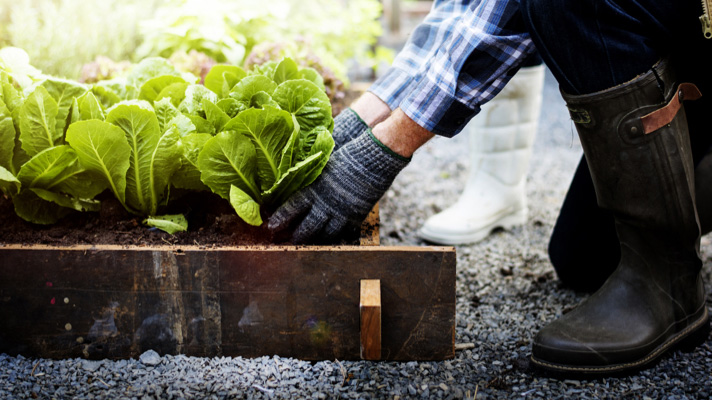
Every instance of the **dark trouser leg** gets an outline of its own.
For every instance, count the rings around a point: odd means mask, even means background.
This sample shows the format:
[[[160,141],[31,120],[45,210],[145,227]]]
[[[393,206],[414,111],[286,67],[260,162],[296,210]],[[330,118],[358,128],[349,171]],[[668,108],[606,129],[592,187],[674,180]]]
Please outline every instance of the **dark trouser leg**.
[[[570,94],[585,94],[601,91],[626,82],[648,71],[651,66],[661,58],[677,51],[684,54],[690,54],[686,49],[706,40],[702,36],[698,18],[701,13],[701,3],[693,1],[628,0],[599,1],[595,0],[521,0],[522,13],[540,55],[558,81],[563,91]],[[696,62],[688,68],[709,71],[709,64],[701,62],[699,52],[692,57]]]
[[[597,290],[616,268],[620,259],[620,249],[612,213],[598,207],[595,192],[586,160],[582,157],[563,203],[551,236],[548,249],[550,259],[560,281],[567,287],[575,290],[588,292]]]
[[[697,166],[696,169],[696,176],[695,185],[697,193],[698,215],[700,221],[701,231],[703,235],[712,231],[712,149],[707,154]]]

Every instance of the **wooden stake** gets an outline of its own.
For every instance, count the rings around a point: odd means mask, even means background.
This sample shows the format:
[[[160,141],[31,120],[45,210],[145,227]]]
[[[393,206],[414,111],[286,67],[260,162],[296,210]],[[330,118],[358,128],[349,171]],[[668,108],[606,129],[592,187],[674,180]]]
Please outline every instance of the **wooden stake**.
[[[360,333],[361,353],[361,358],[365,360],[377,360],[381,359],[381,303],[380,280],[376,279],[365,279],[361,280],[360,295],[360,321],[361,329]]]

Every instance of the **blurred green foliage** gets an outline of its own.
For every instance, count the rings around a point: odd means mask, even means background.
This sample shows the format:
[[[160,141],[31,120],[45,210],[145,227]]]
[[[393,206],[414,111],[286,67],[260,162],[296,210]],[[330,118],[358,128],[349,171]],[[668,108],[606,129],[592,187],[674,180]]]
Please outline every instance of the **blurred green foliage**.
[[[280,52],[282,56],[298,56],[307,52],[340,81],[347,82],[348,63],[353,60],[360,65],[375,66],[382,61],[389,62],[392,53],[375,45],[382,31],[379,19],[382,11],[379,0],[271,0],[263,2],[247,0],[0,0],[0,45],[11,45],[25,49],[36,67],[50,75],[78,79],[83,64],[97,61],[98,55],[117,61],[125,60],[134,61],[153,56],[180,58],[184,64],[196,63],[183,55],[204,54],[201,66],[213,62],[242,65],[255,46],[262,43],[290,43],[288,52]],[[94,72],[98,77],[107,71]],[[106,68],[105,58],[100,66]]]
[[[142,40],[139,24],[143,16],[151,16],[161,0],[0,0],[0,44],[16,46],[25,49],[34,65],[45,73],[67,78],[78,78],[82,64],[93,60],[101,55],[117,60],[132,58],[136,48]]]

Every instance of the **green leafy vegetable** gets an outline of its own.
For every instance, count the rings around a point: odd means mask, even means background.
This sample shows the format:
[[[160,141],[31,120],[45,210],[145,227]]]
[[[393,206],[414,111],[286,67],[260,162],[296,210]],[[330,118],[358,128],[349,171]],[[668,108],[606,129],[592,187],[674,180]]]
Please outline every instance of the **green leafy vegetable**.
[[[127,142],[123,130],[116,126],[107,122],[95,120],[80,121],[70,125],[66,137],[67,142],[72,146],[84,168],[94,173],[104,181],[119,201],[126,207],[126,187],[127,183],[126,174],[130,165],[129,159],[131,152],[131,148]]]
[[[17,135],[14,124],[11,110],[6,105],[2,99],[0,99],[0,167],[4,168],[10,172],[14,171],[14,165],[13,161],[14,155],[15,139]]]
[[[166,199],[171,175],[180,167],[179,161],[182,150],[179,145],[180,135],[177,129],[170,128],[162,134],[155,112],[144,109],[136,105],[118,105],[107,115],[107,122],[117,125],[124,131],[130,148],[129,167],[126,176],[126,205],[128,210],[144,215],[155,215],[159,207]]]
[[[181,166],[174,174],[172,178],[172,184],[178,188],[199,191],[210,190],[201,180],[201,174],[198,165],[198,157],[206,142],[214,136],[209,134],[195,133],[186,136],[181,139],[183,146],[183,154],[181,160]]]
[[[33,156],[43,150],[57,145],[62,144],[62,133],[57,131],[55,127],[59,110],[57,103],[49,94],[45,88],[41,86],[35,89],[20,108],[19,114],[20,126],[20,139],[23,149],[29,156]]]
[[[17,214],[28,221],[44,224],[52,223],[74,211],[97,211],[100,203],[93,198],[107,188],[128,212],[144,217],[144,224],[172,233],[187,229],[187,220],[181,215],[159,215],[169,200],[171,187],[192,191],[211,191],[228,201],[239,216],[249,224],[261,226],[263,209],[283,202],[292,194],[310,183],[321,173],[333,149],[331,107],[317,74],[289,59],[269,63],[249,71],[231,65],[216,65],[206,74],[205,85],[194,84],[194,77],[179,73],[163,58],[149,58],[134,66],[127,76],[100,82],[91,87],[71,81],[47,77],[37,80],[23,92],[16,89],[14,78],[0,66],[0,191],[12,199]]]
[[[161,92],[168,87],[174,84],[184,84],[186,83],[181,77],[169,75],[164,75],[153,78],[149,80],[141,86],[140,90],[139,99],[145,100],[152,102],[156,100]]]
[[[220,64],[213,66],[206,76],[204,86],[209,89],[221,97],[227,97],[231,89],[236,83],[247,75],[243,69],[235,66]]]
[[[143,221],[146,225],[160,229],[170,234],[174,234],[178,232],[186,231],[188,228],[188,223],[186,219],[183,215],[178,214],[176,215],[170,215],[156,216],[147,218]]]
[[[240,217],[246,222],[251,225],[258,226],[263,223],[260,213],[260,205],[249,195],[236,186],[231,185],[229,199],[232,206]]]
[[[220,133],[206,142],[199,155],[198,166],[201,172],[201,180],[215,193],[228,200],[230,186],[235,185],[254,198],[259,199],[261,194],[256,180],[257,170],[256,160],[257,158],[255,148],[249,138],[232,131],[226,131]]]
[[[66,120],[75,98],[82,96],[88,89],[83,85],[72,81],[53,78],[48,78],[42,82],[41,86],[45,88],[48,94],[56,101],[57,108],[55,128],[57,136],[63,136],[66,126]]]
[[[15,194],[19,191],[20,185],[20,181],[9,171],[3,167],[0,167],[0,190],[7,195],[11,195]]]
[[[249,224],[261,225],[261,206],[280,204],[298,190],[311,183],[322,171],[333,149],[331,106],[325,92],[310,80],[302,79],[303,75],[295,62],[288,58],[279,63],[272,63],[254,71],[239,81],[229,92],[230,103],[223,103],[230,109],[236,105],[248,108],[237,112],[235,117],[225,122],[230,115],[218,106],[212,106],[210,100],[203,99],[203,107],[209,120],[219,133],[207,141],[199,155],[197,166],[201,173],[202,182],[213,191],[229,201],[239,216]]]

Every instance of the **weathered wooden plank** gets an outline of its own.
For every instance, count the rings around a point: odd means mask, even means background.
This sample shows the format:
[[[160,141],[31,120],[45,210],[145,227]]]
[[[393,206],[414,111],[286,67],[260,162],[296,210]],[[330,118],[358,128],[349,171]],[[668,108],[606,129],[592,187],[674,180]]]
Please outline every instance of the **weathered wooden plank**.
[[[370,247],[354,246],[332,247],[253,247],[210,249],[195,247],[126,247],[110,246],[58,248],[46,246],[3,246],[0,250],[0,352],[47,357],[125,358],[136,357],[149,348],[168,354],[207,356],[229,355],[250,357],[274,354],[305,359],[360,359],[359,289],[361,279],[379,279],[381,283],[382,309],[382,360],[423,360],[452,358],[454,353],[455,311],[455,253],[452,247]]]
[[[361,358],[367,360],[379,360],[381,357],[381,318],[382,312],[381,307],[380,280],[376,279],[365,279],[361,280],[360,299],[360,330],[361,352]]]

